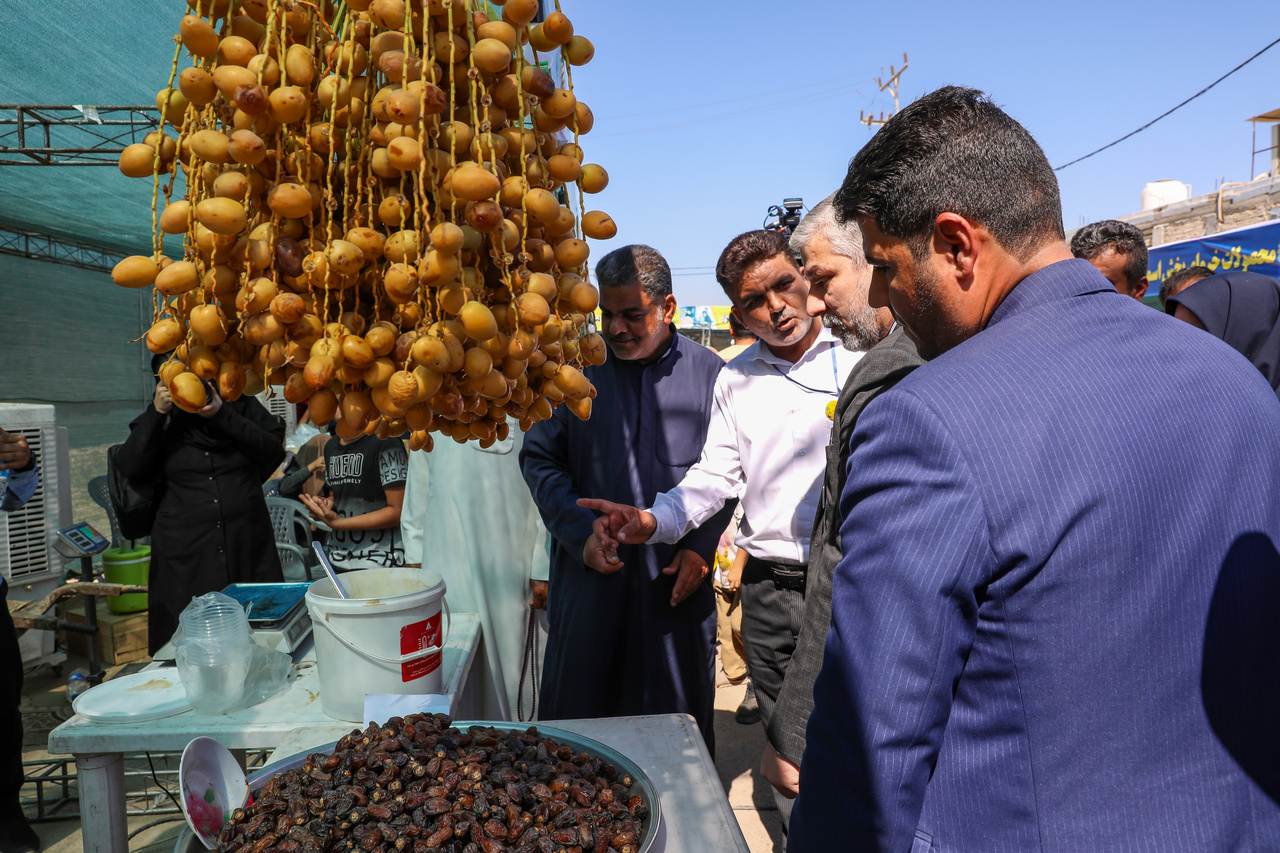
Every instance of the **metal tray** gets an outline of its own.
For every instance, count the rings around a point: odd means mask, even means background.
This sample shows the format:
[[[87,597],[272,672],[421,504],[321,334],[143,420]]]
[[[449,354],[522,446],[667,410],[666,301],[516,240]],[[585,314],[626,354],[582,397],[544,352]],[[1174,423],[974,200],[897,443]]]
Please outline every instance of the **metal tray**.
[[[221,591],[244,606],[249,607],[248,617],[251,628],[274,628],[284,624],[296,615],[299,610],[305,609],[304,597],[311,584],[307,582],[294,583],[262,583],[258,584],[236,583],[226,587]]]
[[[452,721],[451,727],[464,730],[472,725],[512,732],[523,732],[532,726],[542,735],[574,749],[602,759],[612,764],[621,772],[630,774],[633,780],[631,792],[640,794],[650,806],[649,816],[640,821],[644,836],[637,853],[658,853],[663,849],[658,840],[662,833],[662,806],[655,787],[645,772],[635,762],[611,747],[582,735],[539,723],[519,724],[508,721],[464,721]],[[332,753],[337,744],[335,740],[279,760],[252,774],[248,779],[251,792],[257,791],[275,774],[301,767],[311,755]],[[174,853],[204,853],[205,847],[186,829],[178,841]]]

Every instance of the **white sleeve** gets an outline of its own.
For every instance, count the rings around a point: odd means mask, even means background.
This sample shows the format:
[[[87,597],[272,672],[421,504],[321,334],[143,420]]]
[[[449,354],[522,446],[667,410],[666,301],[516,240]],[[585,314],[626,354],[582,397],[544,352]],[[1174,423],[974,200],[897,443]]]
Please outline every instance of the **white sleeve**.
[[[539,516],[535,514],[535,521],[537,533],[534,539],[530,580],[548,582],[549,578],[550,566],[549,535]]]
[[[406,564],[421,564],[423,549],[422,545],[425,509],[429,492],[429,454],[421,449],[408,453],[408,472],[406,480],[400,526]]]
[[[718,375],[713,394],[713,404],[706,440],[699,461],[687,472],[679,485],[655,498],[653,506],[649,508],[657,523],[651,542],[675,543],[717,513],[727,501],[739,497],[744,484],[738,442],[738,434],[731,392],[728,386],[729,369],[724,369]]]

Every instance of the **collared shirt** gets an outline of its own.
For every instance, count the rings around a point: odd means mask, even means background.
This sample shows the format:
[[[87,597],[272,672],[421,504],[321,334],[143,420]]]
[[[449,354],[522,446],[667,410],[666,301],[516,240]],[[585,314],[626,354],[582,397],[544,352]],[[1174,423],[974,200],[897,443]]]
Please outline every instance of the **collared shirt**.
[[[827,409],[838,397],[847,375],[863,354],[846,351],[831,332],[824,327],[812,347],[793,364],[775,355],[763,342],[756,342],[726,366],[717,379],[711,421],[701,457],[677,487],[657,496],[651,509],[658,525],[650,541],[673,542],[705,522],[731,498],[740,498],[744,514],[735,543],[756,558],[792,564],[807,563],[811,529],[819,497],[832,421]]]

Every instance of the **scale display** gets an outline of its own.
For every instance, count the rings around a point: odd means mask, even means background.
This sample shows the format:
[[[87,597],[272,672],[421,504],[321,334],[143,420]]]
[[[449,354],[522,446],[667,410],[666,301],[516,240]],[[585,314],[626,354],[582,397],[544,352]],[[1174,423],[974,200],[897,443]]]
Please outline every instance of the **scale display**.
[[[56,532],[55,546],[59,552],[68,557],[79,557],[95,555],[108,548],[110,541],[88,523],[79,523],[69,527],[61,529]]]

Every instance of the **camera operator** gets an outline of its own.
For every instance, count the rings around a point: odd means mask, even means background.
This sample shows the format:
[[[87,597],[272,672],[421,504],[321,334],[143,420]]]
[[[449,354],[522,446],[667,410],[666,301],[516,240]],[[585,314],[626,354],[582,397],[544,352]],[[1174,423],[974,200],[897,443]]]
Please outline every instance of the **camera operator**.
[[[261,485],[284,458],[284,426],[256,398],[245,394],[234,400],[225,400],[211,387],[207,405],[193,413],[177,408],[164,381],[157,381],[151,405],[130,424],[130,434],[115,457],[122,475],[155,485],[156,513],[151,533],[148,626],[149,653],[154,655],[170,638],[178,626],[178,616],[192,598],[237,583],[283,582],[273,531]],[[151,370],[157,373],[168,356],[156,355]]]
[[[7,584],[0,576],[0,853],[33,853],[41,848],[39,838],[27,821],[21,807],[20,793],[23,782],[22,755],[23,729],[19,707],[22,693],[23,667],[15,629],[7,607]],[[0,429],[0,471],[7,475],[0,483],[0,505],[6,513],[21,508],[33,495],[39,484],[39,472],[35,457],[30,451],[24,436]]]

